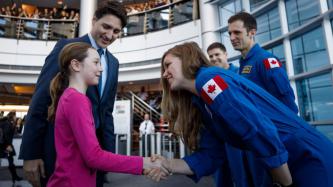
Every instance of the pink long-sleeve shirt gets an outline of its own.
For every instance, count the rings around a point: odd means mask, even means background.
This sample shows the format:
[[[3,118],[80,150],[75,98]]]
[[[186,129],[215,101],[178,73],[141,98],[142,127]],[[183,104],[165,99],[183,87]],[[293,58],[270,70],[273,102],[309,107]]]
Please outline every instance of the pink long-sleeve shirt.
[[[143,167],[143,158],[136,156],[128,156],[113,154],[113,153],[102,150],[98,142],[95,132],[94,122],[92,113],[92,109],[90,101],[86,95],[80,93],[76,90],[72,88],[67,88],[62,95],[59,101],[56,113],[55,124],[55,140],[56,154],[57,156],[55,170],[48,182],[47,187],[78,187],[82,186],[89,187],[96,187],[96,169],[100,170],[114,172],[136,174],[141,174]]]

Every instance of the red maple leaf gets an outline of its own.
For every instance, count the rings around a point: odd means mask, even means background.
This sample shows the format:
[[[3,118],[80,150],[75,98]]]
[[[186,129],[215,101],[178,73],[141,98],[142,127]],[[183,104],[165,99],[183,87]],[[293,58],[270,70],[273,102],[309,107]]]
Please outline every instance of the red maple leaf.
[[[211,85],[208,85],[208,93],[213,93],[216,89],[216,88],[215,84]]]
[[[271,59],[271,64],[276,64],[277,62],[278,61],[272,60]]]

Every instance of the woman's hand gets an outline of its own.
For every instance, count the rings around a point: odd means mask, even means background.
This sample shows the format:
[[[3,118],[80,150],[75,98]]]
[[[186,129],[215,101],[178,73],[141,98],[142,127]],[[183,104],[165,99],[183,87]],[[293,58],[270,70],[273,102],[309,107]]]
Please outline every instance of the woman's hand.
[[[158,182],[161,179],[166,179],[169,174],[169,171],[165,168],[162,166],[162,162],[167,159],[159,155],[152,155],[154,156],[144,158],[144,165],[143,167],[144,171],[143,173],[153,180]]]
[[[281,167],[271,169],[270,171],[274,182],[275,182],[284,186],[288,186],[293,184],[292,178],[288,167],[287,163],[284,164],[280,166]]]

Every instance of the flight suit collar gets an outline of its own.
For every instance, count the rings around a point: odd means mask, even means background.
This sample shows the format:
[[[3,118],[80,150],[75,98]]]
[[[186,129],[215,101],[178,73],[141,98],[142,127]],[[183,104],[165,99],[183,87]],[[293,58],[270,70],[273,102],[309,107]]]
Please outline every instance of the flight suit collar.
[[[256,43],[250,50],[246,56],[246,57],[244,60],[242,56],[240,62],[245,61],[250,58],[257,53],[258,50],[259,52],[260,48],[259,44]]]

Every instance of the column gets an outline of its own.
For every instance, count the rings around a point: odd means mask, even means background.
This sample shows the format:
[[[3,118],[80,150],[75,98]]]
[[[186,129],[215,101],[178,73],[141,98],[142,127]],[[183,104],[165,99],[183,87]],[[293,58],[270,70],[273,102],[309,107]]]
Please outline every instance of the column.
[[[331,28],[330,18],[329,16],[325,16],[323,19],[323,23],[322,24],[324,32],[324,36],[326,40],[327,51],[328,53],[330,64],[333,64],[333,42],[332,44],[333,39],[332,26]],[[321,14],[325,14],[328,10],[329,12],[327,1],[325,0],[320,0],[319,3],[320,1]]]
[[[80,21],[79,32],[79,36],[82,36],[86,34],[91,31],[92,25],[92,21],[94,14],[94,12],[97,6],[97,0],[81,0],[80,5]]]
[[[291,43],[289,37],[285,37],[283,40],[284,51],[286,63],[286,68],[289,79],[295,75],[294,72],[293,59],[292,54]],[[289,31],[288,26],[288,22],[287,17],[285,4],[284,0],[279,0],[278,5],[280,17],[281,29],[283,35],[287,34]],[[297,105],[298,107],[299,105],[298,100],[298,96],[296,84],[295,80],[290,80],[290,83],[295,95],[295,101]]]
[[[217,6],[207,2],[203,0],[199,0],[199,4],[201,24],[201,30],[202,46],[202,50],[205,51],[211,43],[216,42],[220,42],[221,40],[219,32],[215,30],[217,30],[219,26],[219,21],[218,8]]]

